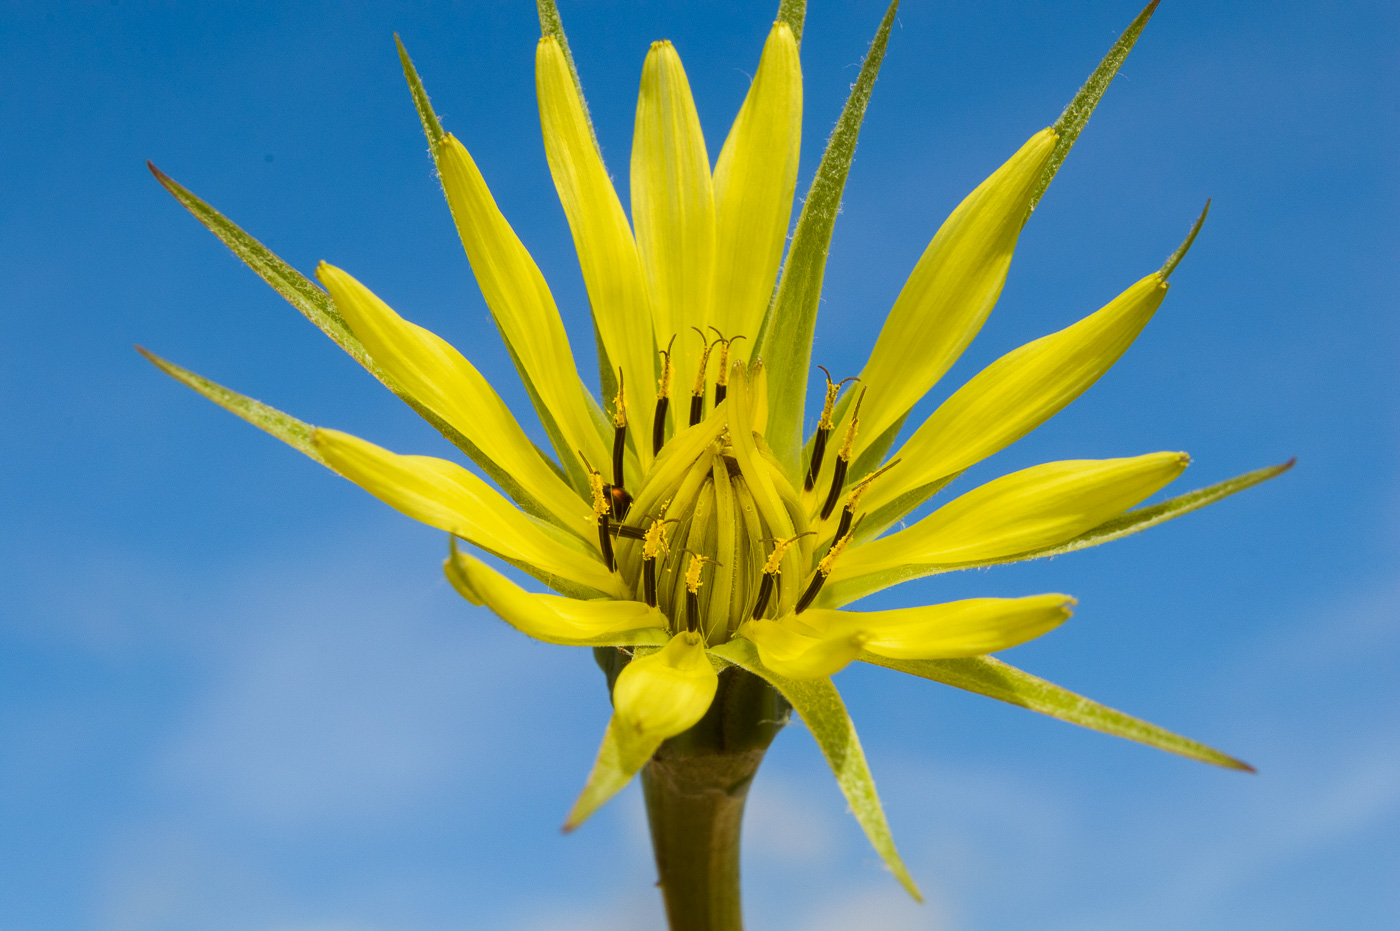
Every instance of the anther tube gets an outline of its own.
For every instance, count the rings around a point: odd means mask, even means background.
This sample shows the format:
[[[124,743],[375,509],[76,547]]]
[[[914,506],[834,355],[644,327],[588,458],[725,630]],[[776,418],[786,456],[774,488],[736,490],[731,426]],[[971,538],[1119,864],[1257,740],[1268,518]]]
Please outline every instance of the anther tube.
[[[765,611],[774,587],[774,578],[772,574],[765,573],[762,577],[751,617],[757,619],[761,618]]]
[[[813,440],[812,453],[804,484],[805,491],[811,491],[819,474],[823,461],[828,438],[830,433],[830,429],[819,428]]]
[[[615,569],[616,565],[610,531],[610,522],[608,516],[606,512],[598,517],[598,532],[600,548],[606,565],[611,570]]]
[[[704,398],[703,394],[692,394],[690,402],[689,421],[689,425],[693,426],[701,422],[704,404]]]
[[[818,571],[813,577],[795,606],[794,613],[800,614],[808,608],[823,586],[826,576]]]
[[[669,401],[668,397],[657,398],[653,426],[653,456],[658,455],[664,443],[665,425]]]
[[[842,457],[838,457],[834,469],[832,483],[828,495],[821,512],[821,519],[825,520],[830,516],[843,490],[849,461]]]
[[[657,607],[656,578],[656,557],[643,559],[643,574],[645,602],[652,608]]]

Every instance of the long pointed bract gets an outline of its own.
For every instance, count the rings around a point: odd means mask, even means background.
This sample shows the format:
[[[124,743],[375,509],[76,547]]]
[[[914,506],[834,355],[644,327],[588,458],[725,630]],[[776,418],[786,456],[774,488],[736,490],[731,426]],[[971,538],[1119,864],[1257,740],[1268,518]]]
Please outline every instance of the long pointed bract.
[[[1252,766],[1226,754],[1096,702],[988,656],[941,660],[899,660],[864,652],[861,660],[980,694],[1105,733],[1131,740],[1197,760],[1226,768],[1254,772]]]
[[[1031,199],[1031,203],[1027,218],[1045,192],[1101,99],[1153,14],[1160,0],[1151,0],[1121,35],[1057,120],[1053,127],[1059,136],[1054,152]]]

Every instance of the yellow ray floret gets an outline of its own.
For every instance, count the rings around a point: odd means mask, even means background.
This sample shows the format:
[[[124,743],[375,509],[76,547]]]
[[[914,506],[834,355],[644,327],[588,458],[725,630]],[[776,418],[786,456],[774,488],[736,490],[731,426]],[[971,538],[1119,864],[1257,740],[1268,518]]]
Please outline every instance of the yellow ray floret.
[[[557,39],[547,36],[539,41],[536,57],[536,86],[547,161],[569,223],[597,327],[611,365],[625,373],[626,399],[633,412],[650,411],[654,402],[652,307],[632,232],[589,126],[586,110],[568,62]],[[638,442],[637,449],[644,469],[651,457],[651,447]]]
[[[850,626],[842,627],[832,626],[819,630],[805,624],[810,611],[798,617],[791,615],[778,620],[749,620],[739,627],[737,635],[753,642],[764,665],[780,675],[799,680],[817,679],[833,675],[858,657],[867,638],[865,633]]]
[[[675,369],[687,377],[698,368],[702,346],[689,338],[691,327],[703,331],[709,323],[715,249],[715,209],[709,158],[685,71],[672,44],[664,41],[653,44],[644,63],[638,99],[630,167],[632,212],[638,247],[653,295],[654,326],[659,344],[676,335]]]
[[[996,479],[959,497],[907,529],[852,549],[832,572],[832,583],[900,567],[949,565],[1005,557],[1069,539],[1126,511],[1175,479],[1190,461],[1184,453],[1166,452],[1121,459],[1059,461],[1036,466]]]
[[[409,395],[457,429],[509,475],[565,528],[583,528],[588,507],[546,462],[494,389],[460,352],[432,332],[407,321],[349,274],[323,262],[316,271],[347,323],[372,357]]]
[[[588,408],[588,395],[580,380],[564,328],[551,293],[539,269],[498,208],[471,156],[456,138],[446,134],[437,148],[439,170],[451,211],[473,271],[488,306],[527,383],[538,397],[542,417],[567,471],[582,479],[584,472],[574,453],[579,450],[592,462],[608,462],[609,452]]]
[[[941,604],[873,612],[859,612],[812,608],[800,617],[816,631],[839,631],[858,630],[863,634],[865,652],[898,659],[943,659],[983,655],[1010,648],[1049,632],[1069,618],[1075,599],[1063,594],[1049,594],[1012,599],[978,598]]]
[[[1006,447],[1048,419],[1089,388],[1122,356],[1157,310],[1169,287],[1158,272],[1137,281],[1100,310],[1064,329],[1027,344],[996,360],[945,401],[895,454],[900,461],[866,501],[872,511],[910,491],[950,476]]]
[[[314,448],[332,469],[406,515],[460,537],[507,560],[530,565],[541,572],[612,597],[623,597],[620,582],[585,544],[528,517],[478,477],[455,463],[431,457],[399,455],[355,437],[335,430],[317,429],[313,436]]]
[[[740,359],[747,360],[773,291],[791,216],[798,164],[802,109],[802,85],[797,43],[787,23],[777,21],[770,32],[751,88],[719,155],[714,174],[714,194],[716,214],[716,254],[712,320],[724,335],[748,337],[734,349]]]
[[[1035,135],[961,203],[938,230],[911,274],[889,314],[860,378],[870,392],[863,413],[865,421],[864,445],[881,435],[911,408],[951,366],[979,331],[1001,293],[1020,231],[1029,212],[1032,195],[1056,146],[1057,134],[1047,128]]]
[[[667,620],[658,610],[636,601],[603,599],[590,601],[527,592],[484,563],[454,548],[444,566],[446,575],[460,593],[479,604],[483,604],[508,623],[529,636],[546,642],[569,645],[617,645],[664,644],[669,636],[665,631]]]

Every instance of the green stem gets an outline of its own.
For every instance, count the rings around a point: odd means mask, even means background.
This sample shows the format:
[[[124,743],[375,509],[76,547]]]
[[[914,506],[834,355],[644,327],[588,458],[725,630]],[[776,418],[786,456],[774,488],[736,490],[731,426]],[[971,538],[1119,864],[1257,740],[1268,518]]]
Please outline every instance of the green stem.
[[[659,879],[671,931],[742,931],[739,860],[741,824],[748,790],[770,743],[787,721],[791,709],[786,700],[764,680],[735,666],[721,672],[715,698],[705,717],[688,731],[665,742],[641,773]],[[594,651],[611,687],[625,660],[616,649]]]

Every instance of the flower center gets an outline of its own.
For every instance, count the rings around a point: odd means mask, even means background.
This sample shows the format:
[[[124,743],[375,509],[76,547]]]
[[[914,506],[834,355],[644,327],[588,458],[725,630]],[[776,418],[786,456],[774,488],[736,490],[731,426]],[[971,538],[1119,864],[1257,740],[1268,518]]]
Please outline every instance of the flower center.
[[[805,487],[795,487],[766,442],[751,386],[761,375],[762,361],[729,363],[730,348],[742,336],[726,337],[716,331],[716,340],[706,342],[691,398],[688,427],[677,422],[675,436],[665,441],[672,381],[671,344],[665,350],[650,439],[656,458],[639,487],[623,489],[621,461],[629,422],[620,385],[613,407],[615,460],[611,485],[596,470],[591,473],[595,517],[604,558],[617,570],[636,598],[660,609],[669,619],[672,632],[697,631],[712,645],[726,642],[743,621],[801,612],[811,605],[859,523],[856,511],[863,492],[882,469],[851,485],[847,479],[859,423],[860,397],[855,401],[833,462],[827,463],[828,441],[835,428],[832,411],[843,386],[855,379],[833,382],[828,373],[825,404],[807,456]],[[710,414],[705,417],[706,369],[713,350],[719,361]]]

